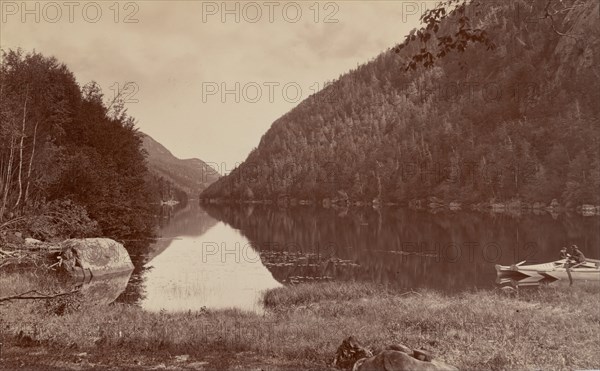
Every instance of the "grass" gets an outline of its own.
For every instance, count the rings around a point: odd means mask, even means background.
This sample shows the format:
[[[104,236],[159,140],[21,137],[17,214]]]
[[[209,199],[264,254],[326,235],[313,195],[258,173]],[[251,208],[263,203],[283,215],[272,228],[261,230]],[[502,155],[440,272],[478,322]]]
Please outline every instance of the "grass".
[[[329,366],[337,347],[346,336],[353,335],[365,344],[374,348],[400,342],[412,348],[422,347],[431,350],[439,359],[463,369],[576,369],[600,367],[600,285],[579,283],[572,288],[561,286],[522,291],[516,296],[508,296],[500,291],[476,291],[451,296],[429,291],[401,293],[376,285],[352,283],[315,283],[275,289],[266,293],[264,300],[267,311],[262,315],[231,310],[190,312],[175,314],[146,312],[134,306],[119,304],[92,307],[59,316],[33,310],[23,310],[25,304],[18,302],[0,305],[0,319],[5,347],[4,358],[8,365],[27,364],[24,346],[33,344],[44,356],[30,364],[42,367],[49,354],[59,354],[64,359],[80,362],[73,355],[85,352],[91,364],[135,367],[162,363],[176,367],[241,368],[251,367],[321,369]],[[189,359],[182,363],[176,359],[177,355],[189,355]],[[24,344],[24,338],[32,342]]]

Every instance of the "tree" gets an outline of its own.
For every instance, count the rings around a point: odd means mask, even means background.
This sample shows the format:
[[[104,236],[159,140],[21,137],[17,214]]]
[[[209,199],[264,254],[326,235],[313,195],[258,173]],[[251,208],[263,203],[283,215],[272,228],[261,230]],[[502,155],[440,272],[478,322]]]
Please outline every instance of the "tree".
[[[119,96],[106,104],[99,85],[93,82],[80,88],[71,72],[54,58],[35,53],[8,50],[3,52],[0,67],[0,172],[0,221],[24,216],[31,220],[39,213],[50,213],[53,208],[45,207],[51,203],[59,205],[75,205],[63,209],[75,219],[81,219],[84,225],[88,215],[98,223],[100,233],[117,239],[151,231],[154,224],[149,205],[152,201],[151,184],[152,178],[148,176],[141,139],[133,118],[128,116]]]
[[[414,29],[406,37],[403,43],[397,45],[394,49],[397,53],[410,46],[409,58],[405,65],[406,70],[414,70],[420,65],[426,68],[432,68],[436,61],[456,52],[462,53],[466,51],[469,46],[479,44],[485,46],[486,50],[494,50],[497,45],[493,40],[490,31],[485,29],[485,24],[479,21],[480,26],[474,26],[475,22],[490,10],[485,7],[497,7],[497,3],[475,0],[447,0],[439,3],[433,9],[428,9],[421,15],[422,27],[418,29]],[[524,0],[515,2],[516,16],[521,17],[528,17],[532,19],[546,20],[553,33],[560,36],[568,37],[578,40],[581,35],[576,35],[559,29],[570,11],[586,8],[586,0]],[[525,43],[517,37],[518,41],[525,45]]]

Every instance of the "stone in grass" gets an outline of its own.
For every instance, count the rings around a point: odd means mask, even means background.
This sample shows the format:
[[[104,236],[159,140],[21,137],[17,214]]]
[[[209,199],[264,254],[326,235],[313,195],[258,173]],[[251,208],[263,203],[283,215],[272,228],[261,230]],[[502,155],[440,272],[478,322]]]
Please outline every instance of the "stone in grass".
[[[198,361],[190,363],[187,366],[192,369],[201,369],[209,365],[209,362],[205,361]]]
[[[334,361],[334,365],[343,369],[357,371],[396,371],[409,370],[413,371],[458,370],[456,368],[434,359],[430,353],[424,350],[414,350],[402,344],[395,344],[387,347],[374,355],[356,339],[351,336],[344,340],[336,352],[336,357]]]
[[[29,238],[30,237],[24,239],[25,246],[26,244],[28,247],[33,246],[35,247],[35,245],[42,244],[42,241],[38,240],[39,239]]]
[[[189,360],[190,356],[186,354],[187,355],[181,355],[175,356],[175,361],[178,362],[187,362]]]

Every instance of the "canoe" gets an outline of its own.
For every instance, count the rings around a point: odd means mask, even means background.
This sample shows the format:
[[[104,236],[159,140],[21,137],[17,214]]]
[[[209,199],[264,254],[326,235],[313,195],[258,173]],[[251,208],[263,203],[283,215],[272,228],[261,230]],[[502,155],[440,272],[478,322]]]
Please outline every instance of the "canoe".
[[[558,280],[569,280],[569,276],[565,266],[567,259],[563,259],[552,262],[539,264],[526,265],[522,262],[509,266],[496,265],[496,271],[499,276],[510,276],[524,278],[531,278],[531,280],[550,282]],[[600,260],[588,259],[583,263],[574,265],[569,269],[573,280],[594,281],[600,281]]]

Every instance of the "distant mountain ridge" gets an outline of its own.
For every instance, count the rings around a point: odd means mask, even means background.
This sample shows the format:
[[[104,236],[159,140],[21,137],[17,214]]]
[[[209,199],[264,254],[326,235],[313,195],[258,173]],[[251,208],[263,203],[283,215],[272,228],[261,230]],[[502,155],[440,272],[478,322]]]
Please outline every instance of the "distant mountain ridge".
[[[196,197],[206,188],[220,178],[215,170],[203,161],[197,158],[184,159],[180,159],[175,156],[165,147],[147,134],[142,133],[143,141],[143,147],[147,154],[148,169],[152,173],[169,181],[192,197]]]

